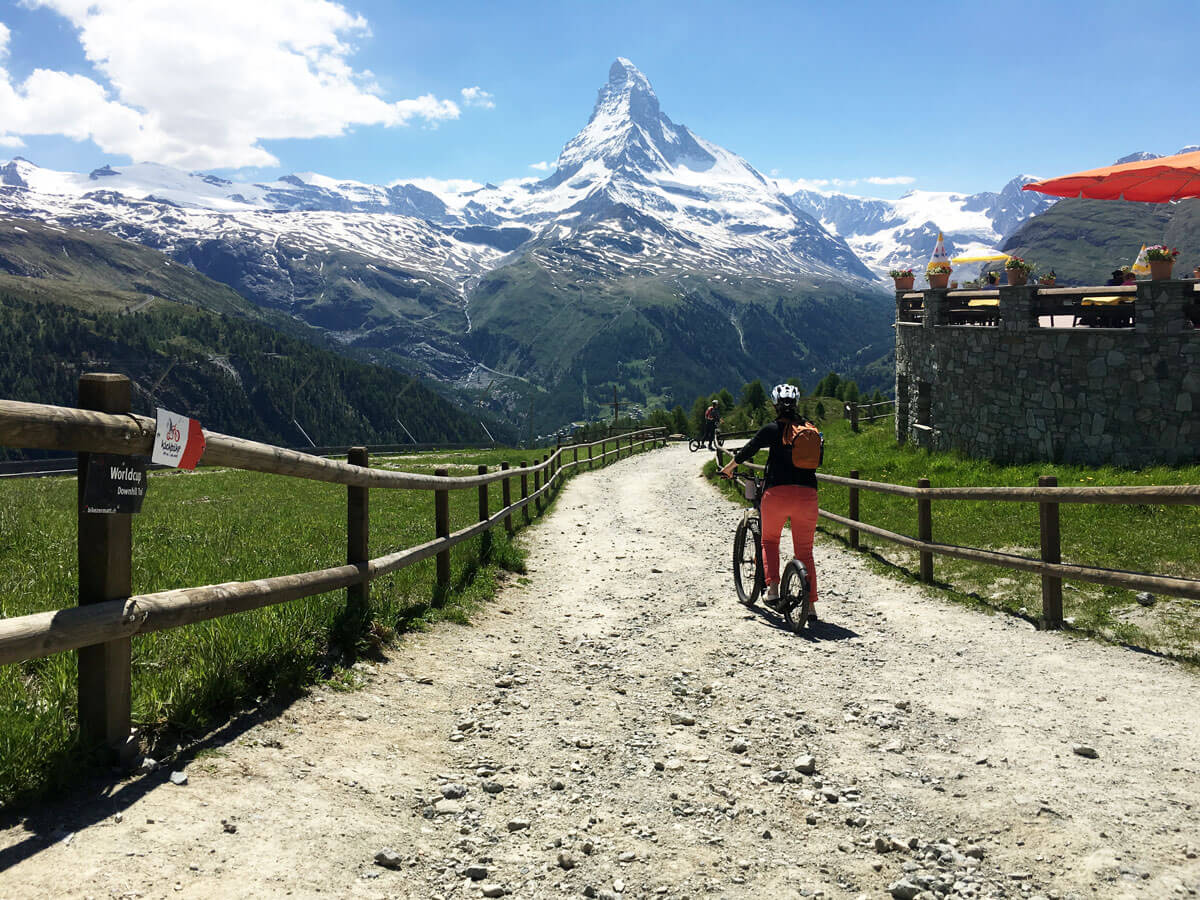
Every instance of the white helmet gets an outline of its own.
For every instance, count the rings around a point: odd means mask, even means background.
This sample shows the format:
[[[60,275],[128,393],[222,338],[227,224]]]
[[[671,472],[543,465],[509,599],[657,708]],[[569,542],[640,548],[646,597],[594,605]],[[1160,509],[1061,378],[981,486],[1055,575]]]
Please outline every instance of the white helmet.
[[[774,404],[787,403],[795,403],[798,399],[800,395],[799,389],[793,385],[785,383],[774,386],[771,394]]]

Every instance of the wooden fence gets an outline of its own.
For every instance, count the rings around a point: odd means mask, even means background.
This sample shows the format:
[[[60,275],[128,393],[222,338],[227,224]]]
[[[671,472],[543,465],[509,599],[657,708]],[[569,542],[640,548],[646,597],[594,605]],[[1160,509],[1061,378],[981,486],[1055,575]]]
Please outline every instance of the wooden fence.
[[[84,513],[83,488],[89,453],[150,456],[155,433],[155,419],[130,414],[130,383],[123,375],[92,374],[80,377],[80,409],[0,400],[0,447],[78,452],[78,535],[79,591],[77,607],[0,620],[0,666],[73,650],[79,650],[79,723],[88,739],[108,744],[119,752],[130,751],[131,637],[346,588],[348,605],[365,608],[371,580],[435,556],[437,590],[444,591],[450,584],[450,548],[502,525],[511,535],[513,514],[520,510],[529,522],[528,503],[541,504],[567,470],[597,465],[666,443],[663,428],[652,428],[587,443],[562,446],[535,465],[489,472],[483,465],[473,476],[448,477],[445,468],[428,475],[370,469],[366,448],[352,448],[346,463],[216,433],[207,433],[202,464],[284,475],[347,486],[347,565],[317,571],[131,596],[131,516]],[[368,537],[369,490],[373,488],[433,491],[436,539],[371,559]],[[452,534],[449,530],[449,491],[473,488],[479,490],[479,521]],[[489,515],[488,488],[500,481],[504,508]],[[515,479],[519,479],[520,499],[511,499]]]
[[[851,430],[858,433],[860,422],[872,422],[880,419],[889,418],[895,414],[895,400],[886,399],[878,402],[864,404],[853,401],[845,403],[845,413],[850,422]],[[884,407],[891,407],[889,410]]]
[[[1200,485],[1083,487],[1059,487],[1055,476],[1040,476],[1037,487],[931,487],[929,479],[921,478],[916,487],[860,479],[858,470],[851,470],[848,477],[817,473],[820,482],[848,487],[848,516],[840,516],[821,508],[819,517],[848,528],[849,547],[858,549],[860,531],[918,551],[920,562],[920,580],[928,584],[934,581],[933,556],[940,555],[1040,574],[1042,593],[1042,623],[1044,628],[1062,628],[1062,580],[1066,578],[1132,590],[1143,590],[1200,600],[1200,580],[1062,563],[1059,507],[1062,503],[1200,505]],[[1037,503],[1039,513],[1040,559],[933,541],[933,500],[969,500],[995,502]],[[860,521],[859,492],[863,490],[912,498],[916,503],[917,537],[897,533]],[[727,451],[717,451],[718,465],[722,465]],[[764,468],[746,462],[746,467],[761,472]]]

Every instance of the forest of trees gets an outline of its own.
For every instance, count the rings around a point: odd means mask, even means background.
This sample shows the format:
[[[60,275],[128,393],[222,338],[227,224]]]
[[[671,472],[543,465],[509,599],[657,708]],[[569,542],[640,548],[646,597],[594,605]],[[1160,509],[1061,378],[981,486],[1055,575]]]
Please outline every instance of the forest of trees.
[[[696,397],[689,412],[678,406],[671,410],[653,409],[642,420],[625,419],[618,423],[628,428],[637,425],[666,427],[669,433],[696,435],[703,433],[704,413],[712,399],[718,399],[722,422],[721,431],[736,432],[757,429],[775,416],[768,389],[759,379],[744,385],[737,399],[727,388],[712,394],[703,394]],[[841,403],[852,402],[867,403],[885,400],[884,395],[877,389],[869,395],[862,395],[854,381],[845,379],[831,371],[816,384],[811,392],[806,393],[799,379],[788,379],[788,383],[796,386],[801,392],[800,410],[809,417],[818,421],[831,414],[841,415]],[[594,432],[599,437],[600,429]]]
[[[469,415],[413,378],[390,369],[352,361],[255,322],[176,305],[161,306],[130,315],[83,311],[62,305],[27,301],[0,294],[0,334],[5,336],[0,359],[0,398],[75,406],[79,374],[89,371],[119,372],[132,378],[134,412],[151,415],[158,406],[189,414],[211,430],[287,446],[305,446],[304,430],[317,445],[404,443],[410,440],[401,422],[418,442],[487,442],[480,415]],[[486,418],[487,427],[500,442],[514,438],[513,429]],[[11,449],[0,448],[0,458],[18,455]]]

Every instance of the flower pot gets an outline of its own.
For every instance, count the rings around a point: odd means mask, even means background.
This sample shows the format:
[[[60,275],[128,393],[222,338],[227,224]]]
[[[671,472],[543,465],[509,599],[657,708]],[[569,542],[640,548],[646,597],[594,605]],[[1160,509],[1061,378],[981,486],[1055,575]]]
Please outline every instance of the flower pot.
[[[943,289],[947,288],[950,275],[949,273],[939,274],[931,273],[927,275],[929,283],[930,289]]]
[[[1151,271],[1151,280],[1167,280],[1171,278],[1174,260],[1150,260],[1149,264]]]
[[[908,277],[894,278],[896,292],[905,291],[909,291],[913,289],[914,283],[914,276],[906,276]]]
[[[1015,269],[1007,269],[1008,284],[1011,286],[1020,286],[1027,284],[1028,275],[1027,271]]]
[[[1051,287],[1055,286],[1056,282],[1056,278],[1044,278],[1039,280],[1039,286]]]

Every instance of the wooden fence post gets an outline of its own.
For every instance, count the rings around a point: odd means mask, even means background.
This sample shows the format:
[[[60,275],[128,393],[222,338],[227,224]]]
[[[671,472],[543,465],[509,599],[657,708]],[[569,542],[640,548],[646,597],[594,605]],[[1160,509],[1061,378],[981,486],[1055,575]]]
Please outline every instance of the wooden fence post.
[[[528,473],[522,471],[521,478],[521,499],[524,500],[528,498]],[[528,504],[524,504],[522,508],[523,521],[527,527],[530,523],[530,514]]]
[[[1059,506],[1058,502],[1039,502],[1041,557],[1043,562],[1058,564],[1061,560]],[[1041,578],[1042,590],[1042,627],[1046,629],[1059,629],[1063,626],[1062,581],[1060,577],[1042,574]],[[1038,487],[1050,487],[1057,486],[1057,476],[1040,476],[1038,482]]]
[[[444,538],[449,536],[449,491],[445,489],[437,489],[435,493],[435,534],[437,538]],[[440,595],[449,589],[451,576],[450,557],[450,550],[446,549],[436,554],[436,584]],[[434,471],[436,476],[444,477],[448,476],[448,469],[440,468]]]
[[[607,440],[603,440],[602,443],[601,464],[602,466],[607,465]]]
[[[849,487],[849,503],[848,518],[855,521],[859,521],[859,488],[855,487]],[[849,544],[851,548],[855,550],[859,549],[859,530],[852,528],[849,531]],[[850,470],[849,475],[851,479],[859,479],[859,470]]]
[[[850,421],[850,425],[852,432],[857,433],[859,430],[859,411],[857,402],[849,402]]]
[[[511,504],[511,494],[510,479],[506,477],[502,481],[502,498],[503,506],[507,509]],[[504,519],[506,533],[511,536],[514,531],[511,512]],[[501,470],[508,470],[511,465],[507,462],[501,462]]]
[[[484,483],[478,486],[478,507],[479,521],[484,523],[490,516],[488,489],[488,484]],[[481,559],[486,561],[491,552],[492,535],[489,528],[481,534]],[[486,475],[488,471],[488,466],[480,464],[477,469],[478,475]]]
[[[924,542],[932,542],[932,530],[931,501],[923,497],[918,499],[918,539]],[[933,552],[920,551],[920,578],[923,583],[933,583]],[[918,482],[918,488],[929,488],[931,484],[929,478],[921,478]]]
[[[589,442],[588,449],[588,469],[590,472],[593,468],[593,447]]]
[[[537,513],[540,515],[542,510],[542,504],[541,497],[539,493],[542,481],[542,471],[539,467],[534,473],[533,492],[536,498],[534,504]],[[535,465],[540,466],[540,461],[535,461]]]
[[[124,762],[132,762],[138,747],[130,739],[131,711],[131,639],[127,637],[79,649],[77,682],[79,726],[85,741],[105,744]],[[84,503],[86,476],[90,454],[80,452],[77,456],[77,503],[78,605],[82,606],[131,596],[131,514],[86,514]],[[121,374],[89,373],[81,376],[78,383],[78,408],[111,413],[128,413],[131,409],[131,391],[129,379]]]
[[[347,563],[353,565],[366,564],[369,560],[369,489],[365,487],[347,486]],[[370,583],[365,579],[359,583],[347,587],[347,608],[351,618],[360,619],[368,610]],[[362,446],[349,448],[347,460],[350,464],[365,467],[369,466],[368,448]]]

